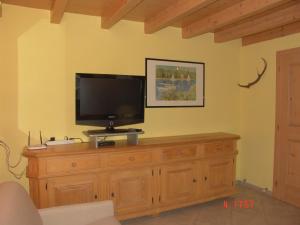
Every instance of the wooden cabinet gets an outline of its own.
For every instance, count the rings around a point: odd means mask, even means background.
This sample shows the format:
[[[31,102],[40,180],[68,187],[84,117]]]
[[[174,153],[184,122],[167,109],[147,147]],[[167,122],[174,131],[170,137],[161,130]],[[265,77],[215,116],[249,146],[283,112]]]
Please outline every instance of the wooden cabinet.
[[[38,208],[43,208],[55,206],[111,199],[114,201],[115,212],[119,220],[146,215],[152,215],[168,210],[195,204],[230,195],[235,192],[234,184],[235,178],[235,158],[237,154],[236,143],[240,136],[224,133],[215,133],[211,134],[204,134],[157,138],[141,139],[136,147],[121,141],[115,146],[103,147],[98,149],[87,143],[48,147],[46,150],[38,151],[25,150],[24,154],[28,159],[27,177],[29,178],[30,192],[32,198]]]
[[[195,199],[197,188],[196,182],[197,182],[196,168],[194,163],[186,162],[182,163],[176,163],[160,167],[160,185],[161,189],[160,196],[160,203],[164,205],[168,205],[180,202],[189,202]]]
[[[235,168],[234,157],[226,157],[222,158],[210,159],[205,162],[205,174],[204,178],[205,184],[205,194],[210,197],[222,194],[230,193],[234,191],[235,177]]]
[[[54,206],[58,206],[70,204],[83,203],[94,201],[96,201],[100,198],[98,190],[98,183],[97,176],[93,175],[79,175],[75,176],[71,176],[61,177],[49,178],[47,184],[48,201],[49,207]]]
[[[112,173],[110,177],[110,193],[111,199],[113,199],[116,212],[120,215],[128,213],[140,212],[151,209],[153,206],[153,194],[154,196],[153,188],[153,169],[149,168],[141,168],[143,169],[128,170]]]

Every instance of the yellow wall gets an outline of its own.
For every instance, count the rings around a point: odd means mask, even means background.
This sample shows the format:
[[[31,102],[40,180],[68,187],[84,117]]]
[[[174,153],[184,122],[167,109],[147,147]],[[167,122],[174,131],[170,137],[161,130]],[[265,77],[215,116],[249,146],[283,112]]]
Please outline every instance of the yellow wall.
[[[262,68],[262,62],[259,57],[264,57],[268,62],[268,69],[260,82],[250,90],[246,89],[242,89],[240,95],[240,104],[241,134],[242,138],[240,144],[241,151],[239,156],[240,162],[240,177],[246,178],[248,182],[256,185],[262,187],[272,188],[273,176],[274,145],[275,125],[276,71],[276,52],[281,50],[293,48],[300,46],[300,33],[286,37],[260,43],[240,48],[241,76],[240,80],[245,82],[250,81],[256,78],[256,68]]]
[[[61,138],[66,135],[73,137],[82,136],[82,131],[89,128],[75,125],[74,110],[75,79],[73,75],[77,72],[131,74],[144,74],[144,57],[206,62],[206,68],[206,104],[204,108],[169,108],[145,109],[145,123],[135,126],[145,130],[145,137],[220,131],[239,133],[239,89],[236,84],[239,80],[239,57],[240,41],[235,41],[224,44],[215,44],[211,34],[187,40],[182,40],[180,30],[176,28],[167,28],[153,35],[145,35],[142,23],[122,21],[109,30],[100,29],[100,19],[96,17],[70,14],[65,15],[60,25],[50,24],[48,11],[39,10],[3,5],[3,16],[0,20],[0,99],[1,103],[0,118],[0,138],[7,142],[12,148],[12,161],[16,161],[23,148],[27,143],[27,132],[31,130],[36,142],[40,128],[45,137],[55,136]],[[0,152],[0,181],[14,179],[5,169],[3,152]],[[25,161],[16,171],[22,170],[25,166]],[[21,181],[27,187],[27,181],[24,177]]]

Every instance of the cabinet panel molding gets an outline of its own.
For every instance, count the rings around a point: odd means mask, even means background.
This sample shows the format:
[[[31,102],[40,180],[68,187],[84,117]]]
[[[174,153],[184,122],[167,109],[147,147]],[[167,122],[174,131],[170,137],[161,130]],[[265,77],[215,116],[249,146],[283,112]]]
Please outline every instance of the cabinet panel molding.
[[[114,204],[117,214],[121,215],[126,213],[147,210],[153,208],[154,198],[154,189],[153,185],[154,181],[153,170],[152,168],[145,168],[137,170],[128,170],[117,172],[112,173],[110,179],[110,190],[111,198],[114,202]]]
[[[196,183],[198,178],[196,174],[196,170],[194,162],[186,162],[184,163],[176,163],[169,165],[163,166],[161,167],[160,178],[161,190],[160,199],[160,203],[164,205],[167,204],[172,204],[180,202],[192,201],[195,197],[197,189]]]
[[[79,176],[69,176],[65,177],[49,178],[47,183],[48,199],[48,203],[50,207],[54,206],[58,206],[72,204],[84,203],[94,201],[96,201],[101,198],[98,192],[98,183],[96,175],[83,175]]]
[[[206,172],[204,178],[206,189],[207,195],[209,196],[213,196],[224,193],[233,191],[234,190],[235,180],[235,158],[233,157],[223,157],[225,158],[210,159],[205,162]]]

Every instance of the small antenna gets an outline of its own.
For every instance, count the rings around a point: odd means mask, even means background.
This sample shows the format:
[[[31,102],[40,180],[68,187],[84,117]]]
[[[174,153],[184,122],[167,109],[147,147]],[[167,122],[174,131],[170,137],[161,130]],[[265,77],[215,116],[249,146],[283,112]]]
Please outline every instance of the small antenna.
[[[29,130],[28,139],[28,146],[30,146],[30,143],[31,135]]]
[[[40,129],[40,143],[42,146],[43,142],[42,137],[42,133]]]

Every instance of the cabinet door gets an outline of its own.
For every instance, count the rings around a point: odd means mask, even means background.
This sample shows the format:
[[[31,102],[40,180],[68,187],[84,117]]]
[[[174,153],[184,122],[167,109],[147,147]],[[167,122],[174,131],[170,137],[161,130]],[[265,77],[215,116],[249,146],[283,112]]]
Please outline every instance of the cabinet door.
[[[97,175],[79,175],[77,176],[69,176],[56,178],[52,178],[48,179],[47,187],[49,207],[56,206],[72,204],[83,203],[95,201],[99,199],[99,195],[97,185]]]
[[[160,181],[161,186],[160,203],[164,205],[173,204],[184,202],[192,201],[195,199],[197,186],[196,185],[197,180],[196,177],[196,168],[194,163],[189,162],[187,163],[176,163],[164,166],[161,167],[160,173],[161,179],[161,183]]]
[[[205,192],[207,196],[216,196],[232,192],[234,191],[235,168],[235,161],[234,157],[228,157],[230,158],[225,158],[209,159],[206,163],[206,170],[203,180],[204,178],[205,188]]]
[[[118,215],[129,213],[137,212],[145,210],[151,209],[153,204],[153,171],[151,168],[147,168],[143,169],[138,168],[134,170],[127,170],[120,172],[113,172],[110,177],[110,187],[111,197],[114,202],[115,209]]]

